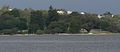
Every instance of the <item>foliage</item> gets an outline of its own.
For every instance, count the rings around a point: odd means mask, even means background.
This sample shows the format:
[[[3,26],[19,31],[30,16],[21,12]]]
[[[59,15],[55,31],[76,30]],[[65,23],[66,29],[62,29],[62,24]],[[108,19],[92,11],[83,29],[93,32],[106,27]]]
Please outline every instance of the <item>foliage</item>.
[[[96,16],[98,15],[96,14],[89,13],[81,14],[78,12],[74,12],[73,10],[72,14],[67,14],[67,13],[62,15],[57,13],[57,9],[55,9],[51,6],[50,5],[49,10],[39,10],[27,9],[27,8],[23,10],[14,8],[13,10],[9,11],[9,7],[5,7],[0,10],[0,33],[9,34],[20,33],[17,31],[20,31],[22,33],[31,33],[29,34],[33,33],[40,34],[51,33],[55,34],[53,33],[80,33],[81,28],[82,29],[86,29],[88,33],[93,29],[101,29],[107,31],[118,33],[120,33],[120,16],[118,15],[116,15],[113,17],[108,16],[113,14],[109,12],[104,13],[105,16],[106,14],[106,16],[100,19]],[[64,11],[66,12],[65,9]],[[24,31],[26,32],[23,32]]]
[[[60,21],[56,21],[54,22],[53,22],[49,25],[47,29],[47,33],[65,33],[67,30],[67,24],[63,23],[65,22]]]
[[[17,33],[17,29],[15,28],[11,28],[13,29],[4,29],[0,31],[1,34],[6,34],[4,35],[8,34],[7,35],[9,34],[12,35]]]
[[[20,17],[20,13],[18,9],[14,8],[11,12],[10,10],[10,15],[12,15],[14,17]]]
[[[57,21],[59,17],[56,9],[53,9],[52,5],[51,7],[50,5],[48,13],[47,26],[52,22],[55,21]]]
[[[45,33],[44,32],[43,30],[42,30],[37,30],[36,34],[40,35]]]

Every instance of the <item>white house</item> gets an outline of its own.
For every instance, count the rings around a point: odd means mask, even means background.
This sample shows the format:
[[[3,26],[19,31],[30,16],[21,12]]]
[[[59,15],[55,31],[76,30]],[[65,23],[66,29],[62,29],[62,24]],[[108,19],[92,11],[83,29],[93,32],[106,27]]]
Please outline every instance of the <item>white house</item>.
[[[72,11],[67,11],[67,13],[68,15],[72,13]]]
[[[98,14],[98,18],[106,17],[104,15]]]
[[[84,12],[80,12],[80,14],[84,15],[86,13]]]
[[[58,14],[65,14],[65,11],[57,11]]]
[[[61,10],[57,11],[57,13],[63,15],[64,14],[68,14],[68,15],[72,13],[72,11],[66,11]]]
[[[114,17],[114,15],[111,16]]]
[[[104,15],[98,14],[98,18],[109,17],[114,17],[114,15]]]
[[[10,11],[14,10],[10,8],[8,10]]]

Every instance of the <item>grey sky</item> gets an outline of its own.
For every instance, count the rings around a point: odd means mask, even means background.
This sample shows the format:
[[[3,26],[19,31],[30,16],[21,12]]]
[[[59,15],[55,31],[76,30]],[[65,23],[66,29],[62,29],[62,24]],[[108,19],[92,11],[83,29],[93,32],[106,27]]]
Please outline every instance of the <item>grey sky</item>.
[[[0,0],[0,7],[2,7],[4,5],[10,5],[12,7],[22,8],[26,8],[41,9],[49,9],[47,8],[51,5],[53,5],[53,7],[66,9],[67,10],[79,11],[83,11],[95,13],[102,13],[106,11],[110,11],[114,13],[118,13],[119,15],[120,11],[120,0]]]

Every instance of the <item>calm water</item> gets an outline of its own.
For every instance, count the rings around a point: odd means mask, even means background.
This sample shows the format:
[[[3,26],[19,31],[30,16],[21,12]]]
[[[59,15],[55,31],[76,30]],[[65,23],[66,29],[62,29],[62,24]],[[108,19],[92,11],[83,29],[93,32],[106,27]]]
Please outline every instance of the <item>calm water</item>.
[[[0,52],[120,52],[120,37],[119,35],[111,36],[60,36],[54,35],[56,36],[0,36]]]

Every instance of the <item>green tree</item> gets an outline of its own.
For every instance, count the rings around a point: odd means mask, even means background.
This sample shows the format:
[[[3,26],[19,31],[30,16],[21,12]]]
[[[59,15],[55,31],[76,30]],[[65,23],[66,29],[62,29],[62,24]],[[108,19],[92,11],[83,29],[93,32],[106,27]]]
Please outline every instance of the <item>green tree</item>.
[[[48,15],[47,26],[52,22],[55,21],[57,21],[59,17],[56,9],[52,9],[54,8],[51,6],[49,8]]]
[[[80,16],[79,15],[77,16],[71,16],[71,18],[68,28],[68,32],[73,33],[80,33],[80,31],[82,24]]]
[[[1,15],[0,18],[0,30],[3,32],[1,33],[5,33],[5,31],[2,31],[2,30],[7,29],[11,29],[11,32],[13,28],[13,30],[16,29],[17,22],[16,18],[13,17],[9,15]]]
[[[56,22],[52,22],[48,27],[46,31],[48,32],[46,33],[65,33],[67,30],[67,24],[65,22],[61,21],[54,21]]]
[[[44,24],[45,22],[43,16],[43,12],[39,10],[35,11],[32,11],[31,14],[31,23],[30,21],[31,26],[30,24],[31,28],[29,28],[33,31],[30,31],[35,33],[37,30],[41,29],[39,30],[44,30]]]
[[[14,16],[15,17],[20,17],[20,14],[19,9],[14,8],[11,12],[10,10],[10,15]]]
[[[96,15],[92,14],[84,14],[86,15],[81,15],[82,24],[82,28],[87,30],[89,34],[89,32],[92,30],[90,29],[94,29],[99,28],[100,20]]]
[[[17,25],[16,26],[20,31],[25,30],[27,29],[26,21],[27,23],[26,19],[22,18],[18,18],[16,19],[17,21]]]

